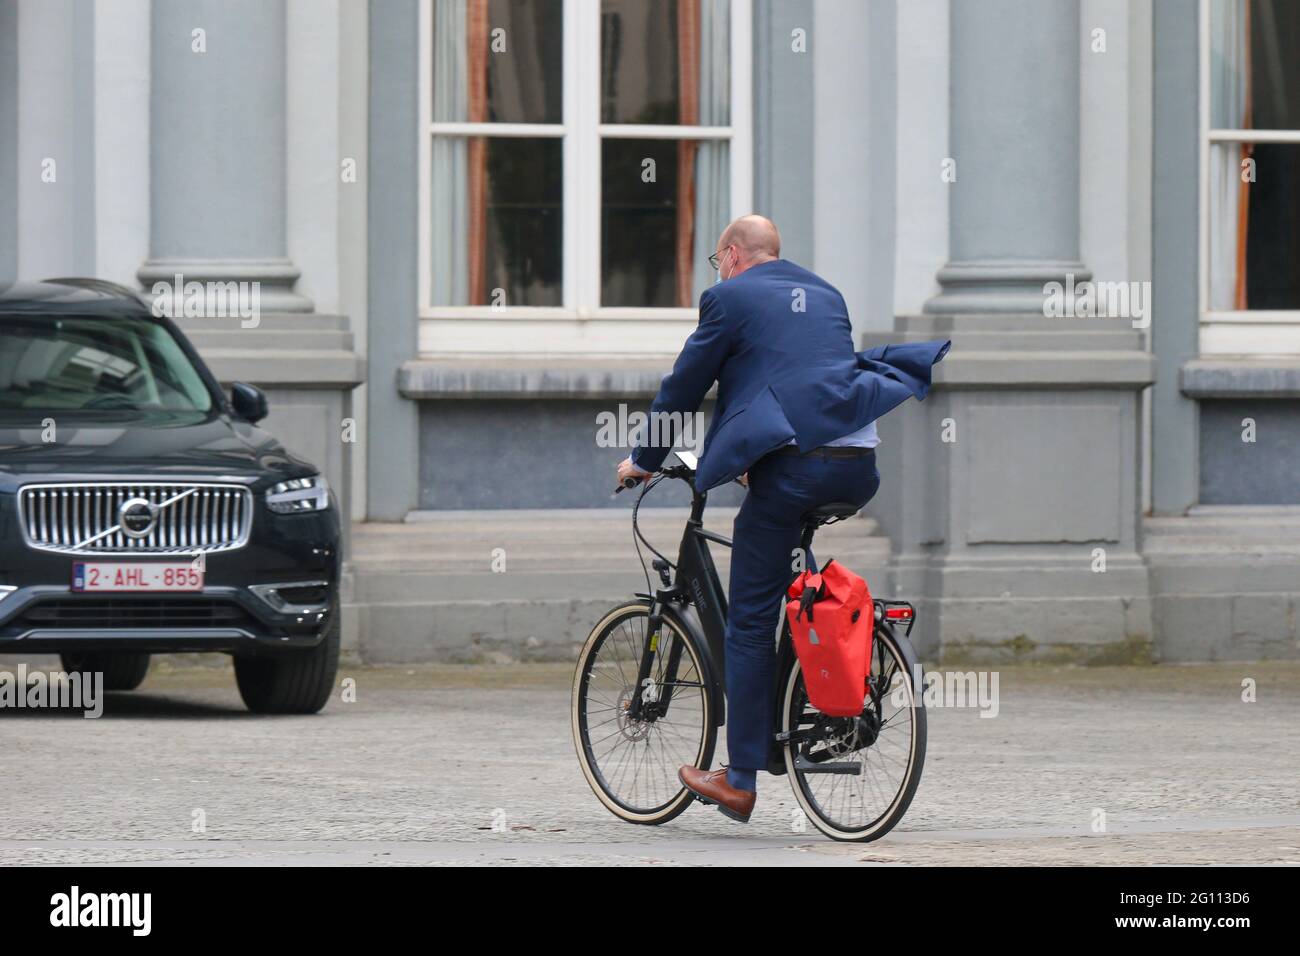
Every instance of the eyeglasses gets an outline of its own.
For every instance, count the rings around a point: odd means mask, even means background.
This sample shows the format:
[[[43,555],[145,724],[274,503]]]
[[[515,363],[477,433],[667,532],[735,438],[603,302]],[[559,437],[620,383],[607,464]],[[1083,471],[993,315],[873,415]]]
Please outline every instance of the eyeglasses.
[[[720,270],[720,263],[719,259],[721,252],[725,252],[727,247],[726,247],[720,252],[716,252],[708,257],[708,261],[715,272]]]

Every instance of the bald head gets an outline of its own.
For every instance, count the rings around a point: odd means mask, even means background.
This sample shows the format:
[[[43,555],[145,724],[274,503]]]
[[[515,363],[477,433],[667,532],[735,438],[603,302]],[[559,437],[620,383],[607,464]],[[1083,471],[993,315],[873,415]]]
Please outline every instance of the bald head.
[[[760,259],[775,258],[780,255],[780,235],[773,221],[754,213],[739,218],[730,223],[723,232],[719,242],[719,247],[735,243],[742,255],[748,258],[755,257]]]
[[[750,214],[734,220],[722,232],[717,247],[723,279],[732,278],[753,266],[780,257],[780,235],[774,223],[765,217],[755,214]]]

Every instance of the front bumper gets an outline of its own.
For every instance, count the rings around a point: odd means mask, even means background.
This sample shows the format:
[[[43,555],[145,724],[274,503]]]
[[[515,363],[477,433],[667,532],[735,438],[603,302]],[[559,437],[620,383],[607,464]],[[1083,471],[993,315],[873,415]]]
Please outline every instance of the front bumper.
[[[76,593],[65,587],[39,585],[17,589],[0,601],[0,652],[60,652],[75,648],[153,652],[210,651],[232,652],[312,647],[319,643],[338,608],[334,588],[320,609],[309,614],[276,612],[247,588],[210,586],[193,593]]]
[[[333,509],[323,513],[274,516],[259,514],[248,544],[237,550],[205,555],[204,589],[194,592],[76,592],[71,587],[73,565],[78,562],[122,559],[53,553],[31,549],[5,535],[0,536],[10,546],[0,549],[0,653],[55,653],[78,649],[160,652],[214,651],[253,654],[317,646],[338,615],[339,527]],[[320,585],[312,600],[285,601],[265,586],[308,583]],[[187,556],[140,554],[138,561],[184,560]]]

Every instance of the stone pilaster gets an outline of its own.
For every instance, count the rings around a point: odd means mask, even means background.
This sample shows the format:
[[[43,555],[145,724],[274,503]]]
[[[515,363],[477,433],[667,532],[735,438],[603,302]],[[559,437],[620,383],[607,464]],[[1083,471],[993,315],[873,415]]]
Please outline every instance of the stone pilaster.
[[[267,312],[304,312],[313,309],[310,300],[292,290],[300,273],[286,254],[286,0],[172,0],[151,5],[151,213],[150,256],[137,273],[147,291],[158,281],[172,283],[176,274],[201,283],[258,282],[261,309]]]
[[[1154,655],[1147,567],[1139,553],[1140,393],[1152,380],[1152,361],[1131,318],[1051,318],[1044,316],[1045,282],[1090,279],[1079,257],[1079,12],[1076,0],[983,0],[951,4],[951,141],[957,172],[950,199],[950,260],[937,276],[943,291],[926,304],[924,315],[898,317],[892,334],[868,335],[865,343],[950,337],[954,346],[937,370],[936,387],[925,403],[909,403],[880,421],[882,492],[870,509],[891,537],[894,550],[887,591],[918,603],[917,643],[929,660],[1127,661]]]
[[[1079,52],[1081,45],[1078,0],[983,0],[951,3],[950,146],[956,179],[951,190],[949,263],[937,274],[943,291],[926,305],[925,311],[943,314],[974,313],[1042,313],[1042,285],[1072,273],[1079,280],[1090,278],[1079,256]]]

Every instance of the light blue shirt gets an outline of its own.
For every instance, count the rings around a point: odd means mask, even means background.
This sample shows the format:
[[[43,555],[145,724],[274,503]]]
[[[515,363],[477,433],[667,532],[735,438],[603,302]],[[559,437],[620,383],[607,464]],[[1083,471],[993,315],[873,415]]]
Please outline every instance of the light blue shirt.
[[[837,439],[827,443],[828,446],[845,447],[856,447],[875,448],[880,444],[874,420],[861,429]],[[633,468],[638,475],[650,474],[634,464]],[[792,439],[786,445],[793,445],[797,442]]]
[[[880,443],[874,421],[856,431],[827,443],[828,446],[843,447],[855,447],[876,448]],[[793,438],[787,445],[797,444]]]

